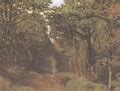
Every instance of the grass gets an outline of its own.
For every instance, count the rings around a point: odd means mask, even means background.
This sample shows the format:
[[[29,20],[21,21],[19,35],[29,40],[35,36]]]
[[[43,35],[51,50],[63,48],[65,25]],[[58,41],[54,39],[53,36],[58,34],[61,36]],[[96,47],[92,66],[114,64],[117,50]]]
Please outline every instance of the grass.
[[[69,90],[70,91],[107,91],[107,88],[101,84],[94,83],[90,82],[83,78],[78,78],[80,79],[71,80],[73,81],[68,82],[67,87]]]

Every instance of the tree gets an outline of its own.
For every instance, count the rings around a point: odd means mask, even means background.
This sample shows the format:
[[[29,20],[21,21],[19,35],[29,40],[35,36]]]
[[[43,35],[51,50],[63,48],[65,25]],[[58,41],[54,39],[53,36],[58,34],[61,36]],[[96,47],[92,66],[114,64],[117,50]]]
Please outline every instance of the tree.
[[[53,25],[53,30],[55,33],[55,37],[60,36],[59,33],[63,34],[62,37],[65,36],[63,37],[67,36],[68,40],[72,41],[72,39],[80,38],[80,40],[85,41],[86,50],[86,54],[85,58],[87,57],[87,61],[86,59],[83,60],[88,62],[85,64],[87,64],[91,66],[92,67],[86,66],[87,67],[89,67],[86,69],[91,69],[90,73],[88,76],[90,77],[90,74],[94,74],[93,71],[95,71],[96,67],[95,69],[94,67],[98,61],[98,59],[101,55],[101,54],[105,56],[107,54],[105,50],[107,46],[108,44],[109,46],[108,39],[109,41],[109,36],[108,31],[109,33],[109,28],[111,25],[111,18],[106,16],[105,13],[105,11],[111,6],[106,7],[105,5],[108,3],[110,4],[114,3],[112,1],[110,2],[106,1],[105,3],[104,1],[102,7],[99,2],[97,2],[93,1],[92,3],[84,0],[82,1],[85,1],[77,5],[73,3],[70,3],[64,6],[57,11],[59,13],[55,15],[54,13],[54,15],[52,19],[51,19],[54,26]],[[75,47],[76,51],[75,55],[81,55],[77,52],[78,50],[78,44],[80,43],[74,42],[73,44],[77,44],[77,47]],[[82,67],[83,66],[77,65],[78,66],[76,66],[80,75],[81,72],[79,72]],[[76,62],[78,65],[79,63],[80,59],[80,58],[75,57],[78,61],[73,61]],[[99,3],[100,7],[96,7],[96,3]],[[74,37],[77,36],[76,38]],[[79,10],[79,14],[78,12]],[[79,52],[81,52],[80,50]],[[85,69],[85,65],[84,67]],[[58,21],[60,22],[57,22]],[[84,48],[85,50],[85,47]],[[64,48],[63,49],[64,51]]]

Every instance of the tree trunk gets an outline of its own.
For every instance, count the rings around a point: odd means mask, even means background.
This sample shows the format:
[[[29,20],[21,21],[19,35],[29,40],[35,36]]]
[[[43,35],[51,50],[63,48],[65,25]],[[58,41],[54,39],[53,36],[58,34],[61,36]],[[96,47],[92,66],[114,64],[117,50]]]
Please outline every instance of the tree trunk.
[[[108,70],[109,68],[109,74],[108,87],[108,91],[111,91],[111,87],[112,77],[112,73],[111,66],[109,66]]]
[[[77,47],[76,43],[77,45],[77,41],[78,40],[74,39],[74,43],[75,45],[74,44],[75,48],[76,53],[75,51],[76,59],[75,57],[76,62],[77,72],[79,76],[81,76],[80,69],[80,68],[79,55],[78,45]]]

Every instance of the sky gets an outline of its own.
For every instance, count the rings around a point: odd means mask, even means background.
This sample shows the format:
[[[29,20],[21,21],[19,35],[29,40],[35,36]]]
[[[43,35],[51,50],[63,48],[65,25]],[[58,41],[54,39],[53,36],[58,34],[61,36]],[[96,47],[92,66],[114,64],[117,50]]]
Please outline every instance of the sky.
[[[51,6],[57,6],[58,7],[62,5],[63,3],[64,5],[64,0],[52,0],[53,4],[52,2]]]

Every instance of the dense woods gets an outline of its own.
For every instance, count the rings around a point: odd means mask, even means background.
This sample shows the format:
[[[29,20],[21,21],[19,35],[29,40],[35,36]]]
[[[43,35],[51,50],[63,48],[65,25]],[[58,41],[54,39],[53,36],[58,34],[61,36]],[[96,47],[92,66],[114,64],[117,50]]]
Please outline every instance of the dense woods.
[[[107,91],[120,91],[119,87],[118,90],[115,90],[116,86],[115,84],[118,83],[120,87],[120,40],[119,41],[120,35],[120,0],[65,0],[65,4],[58,7],[50,7],[51,0],[1,0],[0,3],[0,75],[11,80],[12,83],[17,83],[18,78],[21,80],[19,84],[23,84],[26,78],[22,79],[18,77],[24,73],[25,77],[31,76],[31,72],[42,75],[46,75],[46,74],[58,76],[59,78],[58,74],[62,74],[65,75],[66,73],[73,74],[86,79],[91,82],[97,83],[98,84],[102,84],[107,87]],[[68,84],[66,82],[71,79],[62,79],[64,84]],[[73,91],[90,91],[88,90],[70,90]],[[58,89],[54,91],[59,91]],[[98,90],[93,90],[96,91],[100,91]],[[106,91],[104,90],[99,90],[102,91]]]

